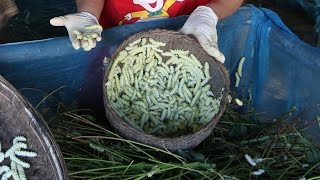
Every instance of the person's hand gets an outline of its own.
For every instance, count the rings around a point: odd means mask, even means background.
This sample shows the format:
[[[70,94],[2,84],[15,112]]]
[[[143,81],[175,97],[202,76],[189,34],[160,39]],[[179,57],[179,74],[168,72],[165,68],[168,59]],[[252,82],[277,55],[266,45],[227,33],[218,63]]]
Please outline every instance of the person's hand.
[[[211,56],[222,63],[224,63],[225,59],[224,55],[221,53],[218,47],[217,40],[218,40],[216,27],[218,19],[218,18],[211,8],[204,6],[199,6],[198,8],[193,11],[187,20],[184,25],[179,31],[184,34],[189,35],[193,35],[198,41],[204,50]]]
[[[67,15],[53,18],[50,20],[50,24],[54,26],[65,26],[68,32],[69,36],[71,42],[73,47],[76,49],[82,48],[86,51],[89,51],[96,46],[97,41],[101,41],[101,33],[103,29],[102,27],[95,16],[87,12],[83,12],[79,13],[71,14]]]

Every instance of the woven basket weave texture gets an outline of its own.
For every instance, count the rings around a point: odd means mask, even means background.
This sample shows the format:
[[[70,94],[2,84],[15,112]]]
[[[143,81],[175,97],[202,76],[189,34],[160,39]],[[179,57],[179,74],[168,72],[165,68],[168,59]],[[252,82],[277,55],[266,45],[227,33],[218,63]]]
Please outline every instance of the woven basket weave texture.
[[[193,148],[200,144],[204,139],[210,135],[213,129],[223,113],[228,100],[227,99],[230,83],[228,74],[225,68],[222,64],[211,57],[204,51],[196,40],[188,36],[179,33],[175,31],[157,29],[136,34],[130,37],[121,44],[113,56],[113,59],[132,42],[140,38],[152,38],[157,41],[165,42],[166,46],[160,48],[164,50],[177,49],[188,50],[198,58],[201,63],[208,62],[210,66],[210,74],[213,78],[208,82],[211,86],[211,90],[215,96],[220,96],[222,87],[224,90],[220,110],[214,118],[206,125],[201,129],[195,133],[171,138],[162,138],[146,134],[133,128],[121,118],[117,114],[112,108],[106,94],[107,90],[105,85],[104,88],[104,100],[106,115],[112,127],[121,135],[127,138],[153,146],[162,148],[164,147],[173,151]],[[104,81],[104,85],[107,81],[109,72],[113,63],[109,61],[105,72]],[[163,61],[167,60],[164,56]]]
[[[59,149],[55,142],[55,141],[46,124],[42,118],[22,96],[5,79],[0,76],[0,139],[3,151],[9,149],[12,145],[13,138],[20,135],[25,136],[27,140],[28,149],[37,152],[38,156],[34,158],[20,158],[31,164],[30,169],[25,169],[27,178],[33,180],[42,180],[44,179],[61,180],[67,179],[67,173],[65,164]],[[8,163],[9,159],[6,159],[4,163]]]

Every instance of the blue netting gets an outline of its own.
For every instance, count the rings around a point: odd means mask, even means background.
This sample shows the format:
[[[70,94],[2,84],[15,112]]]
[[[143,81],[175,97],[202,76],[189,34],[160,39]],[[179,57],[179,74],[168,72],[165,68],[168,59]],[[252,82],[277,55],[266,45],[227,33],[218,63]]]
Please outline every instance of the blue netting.
[[[249,99],[251,94],[252,100],[250,105],[241,110],[247,110],[253,107],[259,112],[264,112],[262,117],[266,119],[273,119],[291,110],[294,105],[298,109],[297,113],[301,112],[320,103],[320,49],[314,48],[298,39],[282,22],[276,14],[266,9],[258,9],[252,6],[241,7],[238,13],[218,23],[219,46],[226,57],[225,67],[230,71],[231,89],[242,99]],[[102,82],[103,68],[102,60],[104,56],[110,56],[121,42],[129,36],[141,31],[157,28],[164,28],[176,30],[182,26],[187,17],[182,17],[146,22],[142,22],[108,29],[103,32],[103,39],[94,50],[87,52],[81,50],[75,51],[72,47],[67,37],[28,42],[0,45],[0,73],[18,89],[31,88],[49,92],[63,86],[66,86],[55,94],[57,100],[69,105],[74,103],[86,108],[92,109],[98,112],[103,112],[102,89]],[[243,67],[244,74],[238,89],[234,87],[235,80],[234,76],[239,60],[243,56],[247,57]],[[25,89],[21,91],[33,104],[39,103],[44,94],[33,90]],[[320,112],[320,108],[316,108],[303,114],[302,120],[312,122]],[[319,134],[319,126],[315,125],[313,130],[315,139]]]

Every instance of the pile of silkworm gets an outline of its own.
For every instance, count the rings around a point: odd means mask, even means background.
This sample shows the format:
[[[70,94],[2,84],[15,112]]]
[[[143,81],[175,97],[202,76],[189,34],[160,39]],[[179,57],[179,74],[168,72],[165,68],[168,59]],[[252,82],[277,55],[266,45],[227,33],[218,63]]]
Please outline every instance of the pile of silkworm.
[[[165,43],[156,41],[151,38],[142,38],[131,43],[115,58],[110,70],[107,83],[107,96],[112,108],[118,113],[118,115],[135,128],[144,131],[145,133],[160,136],[176,136],[197,131],[206,124],[219,112],[223,89],[221,89],[221,93],[216,95],[211,91],[208,82],[211,78],[209,70],[210,68],[208,62],[201,64],[197,58],[188,51],[173,49],[165,52],[160,48],[166,46]]]
[[[27,141],[26,140],[26,138],[22,136],[18,136],[13,139],[13,143],[12,147],[5,152],[2,151],[1,146],[1,141],[0,144],[0,174],[1,180],[6,180],[10,178],[11,177],[15,180],[25,180],[27,179],[25,173],[24,168],[30,168],[30,164],[18,158],[19,157],[36,157],[37,153],[30,151],[24,150],[27,149],[27,144],[23,142]],[[2,164],[6,158],[10,158],[11,162],[9,167],[5,165],[2,165]]]

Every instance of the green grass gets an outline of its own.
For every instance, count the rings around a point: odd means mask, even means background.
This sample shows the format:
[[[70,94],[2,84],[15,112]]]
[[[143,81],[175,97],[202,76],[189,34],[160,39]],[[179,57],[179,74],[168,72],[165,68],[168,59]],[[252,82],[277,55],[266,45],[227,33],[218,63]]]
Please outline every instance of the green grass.
[[[261,125],[251,122],[250,117],[256,113],[238,114],[231,104],[227,109],[211,135],[200,145],[196,149],[185,151],[171,152],[163,148],[161,149],[122,138],[111,130],[108,125],[97,120],[92,116],[92,112],[84,110],[74,111],[59,110],[58,115],[51,120],[54,124],[51,129],[63,153],[71,179],[145,179],[149,177],[156,179],[298,179],[302,177],[316,179],[320,173],[320,150],[313,145],[304,135],[304,130],[297,128],[294,117],[289,119],[289,113],[280,118],[288,123],[279,120],[266,125]],[[251,166],[244,157],[246,153],[253,158],[260,158],[264,160],[255,167]],[[266,172],[260,176],[255,176],[251,173],[261,168]]]

